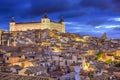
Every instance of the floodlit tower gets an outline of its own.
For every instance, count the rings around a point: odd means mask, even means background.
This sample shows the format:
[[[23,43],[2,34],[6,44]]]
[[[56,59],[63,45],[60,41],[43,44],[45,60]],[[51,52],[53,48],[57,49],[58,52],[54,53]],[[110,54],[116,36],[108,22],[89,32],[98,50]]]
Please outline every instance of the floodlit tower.
[[[14,31],[15,29],[15,20],[13,16],[10,23],[10,31]]]

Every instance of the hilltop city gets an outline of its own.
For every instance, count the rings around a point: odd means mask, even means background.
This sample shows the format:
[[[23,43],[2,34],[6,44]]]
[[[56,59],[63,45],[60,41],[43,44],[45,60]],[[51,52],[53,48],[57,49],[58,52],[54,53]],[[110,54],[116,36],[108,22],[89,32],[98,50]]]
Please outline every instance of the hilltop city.
[[[48,18],[47,14],[45,13],[42,18],[40,22],[25,22],[27,23],[20,22],[16,22],[14,18],[14,16],[12,19],[10,23],[10,30],[8,31],[0,30],[0,80],[120,80],[120,39],[109,39],[107,38],[107,34],[105,33],[99,37],[87,36],[83,36],[79,34],[75,34],[71,33],[65,31],[65,22],[62,17],[58,22],[52,21]]]

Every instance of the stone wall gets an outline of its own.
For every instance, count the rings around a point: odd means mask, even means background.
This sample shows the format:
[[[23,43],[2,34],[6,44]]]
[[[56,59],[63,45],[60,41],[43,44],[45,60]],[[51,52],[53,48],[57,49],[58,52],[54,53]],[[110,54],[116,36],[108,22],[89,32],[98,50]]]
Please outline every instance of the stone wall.
[[[21,23],[16,23],[15,25],[15,29],[14,27],[13,31],[24,31],[36,29],[41,29],[41,24],[39,23],[29,23],[21,24],[23,23],[19,24]]]
[[[61,32],[65,32],[65,25],[62,23],[51,22],[49,23],[40,23],[38,22],[34,23],[36,22],[26,23],[12,23],[14,22],[10,23],[10,31],[24,31],[36,29],[47,29],[54,30],[54,29]]]
[[[64,24],[60,23],[51,22],[50,27],[51,25],[51,30],[55,30],[53,29],[60,31],[61,32],[65,32],[64,29],[64,27],[65,29]]]

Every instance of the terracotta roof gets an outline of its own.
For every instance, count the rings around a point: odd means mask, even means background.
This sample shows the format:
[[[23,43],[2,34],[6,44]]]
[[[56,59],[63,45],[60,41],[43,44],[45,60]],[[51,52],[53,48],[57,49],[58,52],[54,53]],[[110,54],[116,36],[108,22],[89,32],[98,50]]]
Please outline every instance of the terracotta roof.
[[[27,76],[17,75],[5,73],[0,73],[0,80],[12,80],[10,79],[15,80],[34,80],[32,79],[37,80],[55,80],[52,78],[39,76]]]
[[[47,70],[47,68],[46,67],[38,66],[34,66],[32,67],[28,67],[28,69],[32,71],[34,73],[41,71]]]

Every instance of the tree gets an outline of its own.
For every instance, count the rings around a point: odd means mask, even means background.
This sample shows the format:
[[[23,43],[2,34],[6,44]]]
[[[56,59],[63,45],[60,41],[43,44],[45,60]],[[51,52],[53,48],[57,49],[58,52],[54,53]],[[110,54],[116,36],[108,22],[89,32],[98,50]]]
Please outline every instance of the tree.
[[[103,53],[104,52],[98,52],[96,55],[98,59],[100,58]]]

